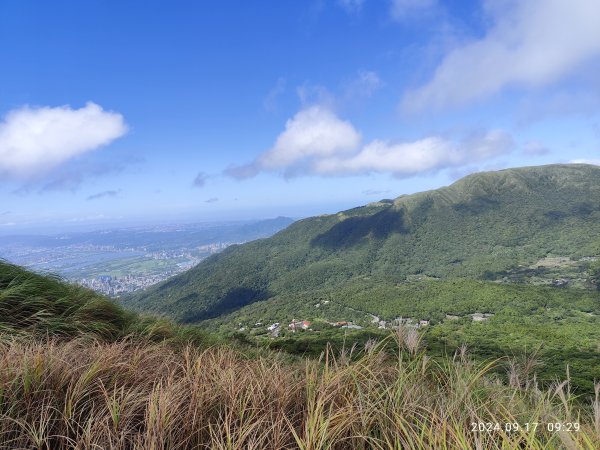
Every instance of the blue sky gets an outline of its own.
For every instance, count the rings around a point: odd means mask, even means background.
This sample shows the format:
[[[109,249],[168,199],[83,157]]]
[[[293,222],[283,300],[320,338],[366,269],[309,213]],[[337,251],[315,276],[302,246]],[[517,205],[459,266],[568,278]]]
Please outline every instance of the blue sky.
[[[597,163],[600,159],[600,27],[600,3],[595,0],[518,0],[449,1],[435,0],[280,0],[271,2],[223,1],[53,1],[6,0],[0,3],[0,49],[3,59],[0,82],[0,233],[15,232],[33,228],[90,227],[137,223],[245,219],[286,215],[296,217],[332,212],[377,200],[446,185],[471,172],[517,166],[578,161]]]

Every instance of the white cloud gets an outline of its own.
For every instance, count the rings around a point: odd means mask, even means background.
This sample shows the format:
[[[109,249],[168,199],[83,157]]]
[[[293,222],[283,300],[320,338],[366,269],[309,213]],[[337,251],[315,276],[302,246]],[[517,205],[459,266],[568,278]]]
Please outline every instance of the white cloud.
[[[391,0],[391,5],[390,14],[393,19],[399,21],[404,21],[415,16],[416,14],[420,14],[431,11],[437,4],[437,0]]]
[[[486,0],[486,11],[491,17],[493,24],[484,37],[457,48],[449,53],[437,68],[430,82],[405,96],[403,104],[407,110],[423,110],[427,108],[441,108],[458,105],[494,94],[509,85],[542,86],[555,81],[569,74],[581,64],[600,54],[600,27],[597,22],[600,15],[600,2],[596,0]]]
[[[351,123],[340,119],[331,111],[322,107],[311,107],[301,111],[286,123],[286,128],[278,137],[273,147],[248,164],[227,169],[226,173],[234,178],[243,179],[252,177],[263,171],[280,172],[287,176],[303,174],[315,174],[327,176],[374,173],[390,173],[396,176],[410,176],[425,172],[435,171],[491,159],[499,155],[511,151],[514,144],[511,135],[499,130],[474,135],[457,142],[439,137],[429,137],[409,143],[392,143],[381,140],[375,140],[362,147],[360,134]]]
[[[513,141],[510,135],[502,131],[497,130],[481,135],[472,137],[459,143],[438,137],[429,137],[412,142],[393,144],[387,141],[375,140],[365,146],[356,154],[349,158],[342,158],[338,157],[321,159],[315,166],[315,172],[325,175],[357,174],[374,172],[383,173],[390,173],[402,177],[459,166],[489,159],[507,152],[513,147]]]
[[[118,113],[105,111],[99,106],[91,102],[81,109],[73,109],[69,106],[55,107],[24,107],[10,111],[0,123],[0,174],[23,178],[30,178],[49,171],[75,157],[107,144],[127,133],[127,127],[122,116]]]
[[[286,122],[285,131],[279,135],[273,147],[268,151],[261,155],[257,162],[260,168],[270,170],[285,169],[316,158],[320,158],[353,152],[360,143],[360,135],[351,124],[338,118],[334,113],[327,109],[319,106],[313,106],[300,111],[291,119]]]

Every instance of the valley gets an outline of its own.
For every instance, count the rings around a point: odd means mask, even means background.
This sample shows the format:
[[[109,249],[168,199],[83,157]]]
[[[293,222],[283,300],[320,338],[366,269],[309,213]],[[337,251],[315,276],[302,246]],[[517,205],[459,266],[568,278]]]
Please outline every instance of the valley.
[[[291,223],[292,219],[280,217],[261,221],[199,223],[114,229],[53,235],[16,235],[0,236],[0,258],[4,259],[39,272],[58,274],[68,280],[112,297],[118,297],[124,294],[147,288],[191,268],[210,255],[217,253],[231,245],[269,236]]]

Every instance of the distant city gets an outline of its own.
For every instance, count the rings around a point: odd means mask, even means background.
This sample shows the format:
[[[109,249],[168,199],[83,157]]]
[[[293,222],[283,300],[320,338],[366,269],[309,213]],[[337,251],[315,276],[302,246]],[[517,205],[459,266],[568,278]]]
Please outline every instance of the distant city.
[[[0,236],[0,258],[39,272],[56,274],[73,283],[78,284],[112,297],[116,297],[152,286],[193,267],[204,259],[232,245],[270,236],[294,221],[288,218],[281,217],[259,221],[208,223],[141,227],[55,235]]]
[[[195,251],[201,253],[198,255],[193,251],[165,251],[149,253],[143,256],[148,259],[163,261],[167,263],[171,268],[149,273],[142,272],[138,273],[130,273],[124,276],[112,275],[102,275],[86,278],[74,278],[73,280],[78,284],[109,296],[114,297],[118,297],[123,294],[128,293],[147,288],[151,286],[192,268],[206,257],[210,255],[221,251],[230,245],[244,243],[240,242],[231,243],[227,242],[221,242],[197,247]]]

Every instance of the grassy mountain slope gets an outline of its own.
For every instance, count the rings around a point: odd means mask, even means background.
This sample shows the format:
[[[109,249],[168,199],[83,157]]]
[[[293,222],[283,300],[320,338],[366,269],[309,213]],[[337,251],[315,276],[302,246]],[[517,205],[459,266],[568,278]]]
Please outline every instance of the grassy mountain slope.
[[[378,202],[332,215],[319,216],[299,221],[270,238],[230,247],[222,253],[209,258],[195,268],[127,300],[128,305],[145,310],[166,313],[183,322],[195,322],[220,316],[260,300],[309,292],[322,292],[360,284],[366,279],[389,286],[404,282],[412,276],[451,279],[461,277],[476,279],[493,279],[518,266],[528,266],[549,255],[579,257],[600,254],[600,167],[579,165],[555,165],[504,170],[470,175],[445,188]]]
[[[69,339],[83,337],[90,337],[99,341],[112,342],[126,338],[139,340],[161,342],[165,340],[182,343],[191,342],[208,345],[213,341],[205,332],[194,327],[187,327],[176,325],[169,321],[146,317],[125,310],[111,300],[90,290],[69,284],[54,276],[37,274],[11,264],[0,261],[0,337],[24,337]]]

